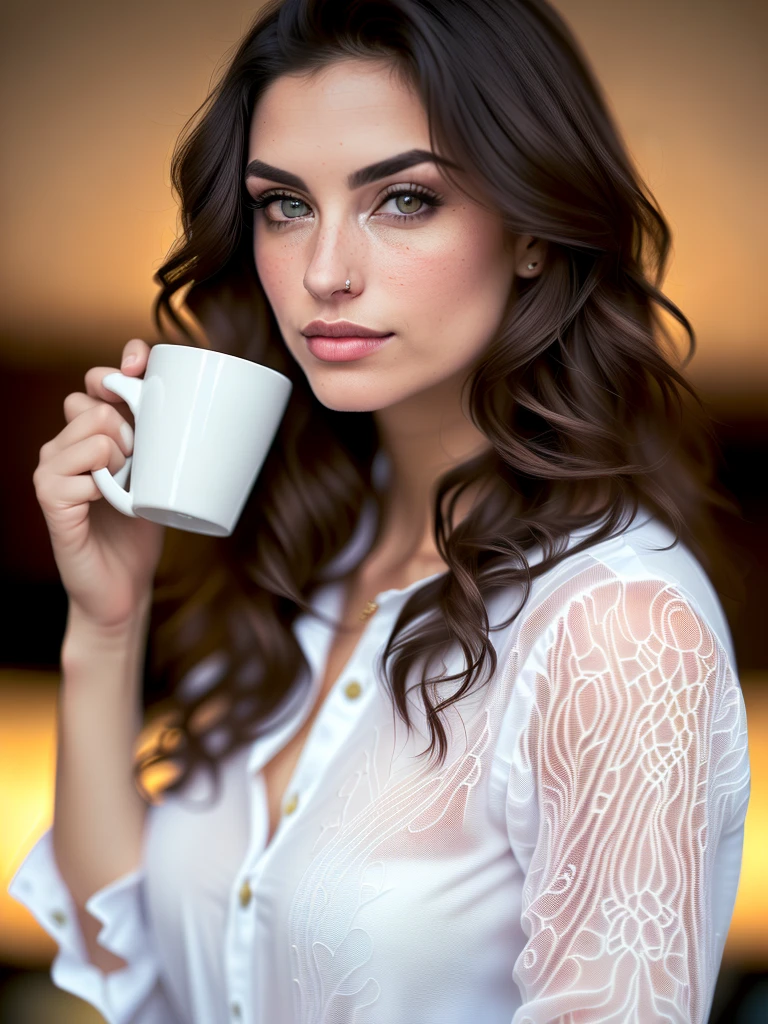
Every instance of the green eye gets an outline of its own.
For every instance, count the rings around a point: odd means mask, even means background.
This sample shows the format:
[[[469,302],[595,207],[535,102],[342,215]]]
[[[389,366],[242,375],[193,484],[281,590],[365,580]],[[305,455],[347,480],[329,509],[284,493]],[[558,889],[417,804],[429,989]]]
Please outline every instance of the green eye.
[[[246,205],[253,210],[264,210],[271,205],[280,201],[281,210],[280,211],[282,215],[290,219],[294,219],[299,216],[304,216],[305,212],[297,208],[304,207],[308,209],[307,204],[302,200],[296,197],[282,193],[269,193],[254,199],[248,200]]]
[[[400,193],[393,197],[391,196],[387,198],[395,198],[397,204],[402,213],[406,214],[416,212],[420,212],[420,209],[413,210],[414,203],[422,204],[424,201],[423,197],[410,193]],[[403,202],[403,206],[398,205]]]
[[[398,186],[394,184],[384,196],[380,205],[383,206],[391,200],[395,200],[399,213],[383,213],[384,217],[396,222],[417,222],[434,212],[434,208],[444,204],[444,198],[436,194],[420,185]],[[246,204],[250,209],[263,211],[273,204],[279,202],[282,219],[273,219],[265,215],[265,219],[270,227],[283,227],[294,219],[300,219],[308,215],[311,209],[308,203],[291,194],[273,191],[264,194],[255,199],[246,199]]]
[[[304,216],[307,214],[296,208],[301,207],[308,209],[307,204],[301,200],[292,197],[288,198],[281,198],[280,203],[280,212],[285,216],[290,218],[294,216]],[[273,197],[273,201],[280,197]]]

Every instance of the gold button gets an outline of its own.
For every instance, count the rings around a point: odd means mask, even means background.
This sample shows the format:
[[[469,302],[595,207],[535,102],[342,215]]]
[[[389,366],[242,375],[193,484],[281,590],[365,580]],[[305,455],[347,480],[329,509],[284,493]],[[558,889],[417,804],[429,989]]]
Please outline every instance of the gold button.
[[[242,885],[239,894],[240,903],[242,907],[247,907],[251,899],[252,893],[248,880],[246,879]]]
[[[66,923],[67,919],[66,914],[62,911],[57,909],[52,912],[52,918],[58,925],[62,926]]]
[[[294,793],[291,797],[288,802],[284,806],[284,814],[288,815],[294,812],[298,804],[298,794]]]
[[[345,693],[348,698],[353,699],[357,698],[362,693],[362,688],[357,681],[352,681],[347,684],[344,690]]]

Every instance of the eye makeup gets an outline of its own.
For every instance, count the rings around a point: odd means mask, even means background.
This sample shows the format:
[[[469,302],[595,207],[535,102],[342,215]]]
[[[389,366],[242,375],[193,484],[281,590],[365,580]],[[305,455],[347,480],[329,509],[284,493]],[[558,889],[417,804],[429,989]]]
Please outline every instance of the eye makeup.
[[[394,184],[388,187],[382,198],[382,203],[403,196],[416,197],[422,201],[424,208],[414,213],[384,214],[391,222],[419,222],[433,215],[436,208],[444,204],[444,197],[430,189],[415,183],[405,185]],[[274,203],[283,200],[291,200],[310,208],[308,203],[299,197],[283,189],[267,189],[254,198],[248,194],[245,205],[255,211],[264,211]],[[270,227],[281,228],[293,221],[302,221],[304,216],[279,220],[274,220],[264,214],[264,219]]]

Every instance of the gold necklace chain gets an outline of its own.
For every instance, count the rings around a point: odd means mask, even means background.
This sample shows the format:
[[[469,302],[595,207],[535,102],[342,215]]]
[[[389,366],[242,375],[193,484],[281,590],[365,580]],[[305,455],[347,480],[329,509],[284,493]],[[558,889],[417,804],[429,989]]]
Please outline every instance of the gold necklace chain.
[[[373,615],[378,609],[378,605],[374,600],[369,600],[364,607],[359,616],[359,621],[365,621]]]
[[[366,621],[378,609],[378,605],[375,601],[369,600],[362,611],[359,617],[359,621]]]

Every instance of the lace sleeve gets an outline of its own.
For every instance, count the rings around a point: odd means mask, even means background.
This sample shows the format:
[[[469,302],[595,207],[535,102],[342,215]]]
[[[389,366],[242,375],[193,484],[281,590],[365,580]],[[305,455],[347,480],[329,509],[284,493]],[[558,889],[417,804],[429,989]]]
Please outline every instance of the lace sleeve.
[[[531,718],[520,739],[532,776],[539,823],[523,890],[521,923],[528,939],[513,969],[523,1000],[511,1023],[696,1024],[706,1021],[736,893],[749,788],[746,720],[741,690],[725,650],[708,624],[674,586],[659,580],[614,580],[597,586],[573,600],[548,633],[533,666]],[[508,794],[508,828],[518,811],[513,794]]]

